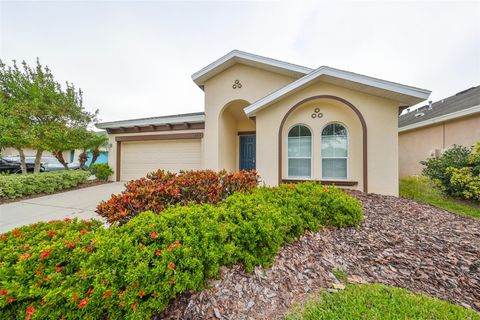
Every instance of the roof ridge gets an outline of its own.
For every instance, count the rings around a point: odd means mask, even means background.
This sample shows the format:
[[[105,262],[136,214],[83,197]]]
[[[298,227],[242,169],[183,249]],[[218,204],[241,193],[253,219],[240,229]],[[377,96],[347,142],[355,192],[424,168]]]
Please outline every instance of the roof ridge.
[[[271,93],[266,96],[261,98],[244,108],[244,112],[249,116],[267,106],[277,101],[284,96],[292,93],[322,76],[329,76],[349,81],[361,83],[370,86],[376,87],[387,91],[391,91],[410,96],[423,100],[427,99],[431,92],[431,91],[424,89],[393,82],[356,73],[353,72],[326,66],[321,66],[313,71],[286,85]]]
[[[314,71],[315,69],[284,61],[236,49],[231,51],[212,62],[198,71],[192,74],[191,78],[198,86],[202,87],[204,82],[235,63],[235,59],[242,59],[272,68],[276,68],[292,75],[303,76]]]

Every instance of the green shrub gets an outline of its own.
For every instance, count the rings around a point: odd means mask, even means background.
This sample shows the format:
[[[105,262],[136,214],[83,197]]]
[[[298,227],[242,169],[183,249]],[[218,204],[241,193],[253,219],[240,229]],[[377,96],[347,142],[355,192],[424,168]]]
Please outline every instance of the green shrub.
[[[113,173],[113,171],[107,163],[103,163],[101,164],[96,164],[92,165],[90,169],[89,169],[91,173],[97,177],[97,179],[107,181],[109,178]]]
[[[362,210],[359,201],[334,188],[328,188],[312,183],[295,185],[286,185],[276,188],[259,188],[250,193],[236,193],[217,205],[201,204],[171,207],[159,214],[145,212],[122,225],[105,229],[98,224],[74,221],[64,222],[41,223],[17,229],[0,237],[0,318],[23,318],[29,312],[33,312],[33,317],[61,319],[146,319],[163,310],[177,294],[190,290],[200,290],[205,286],[207,279],[218,275],[219,266],[229,266],[242,261],[249,271],[257,264],[269,265],[282,245],[293,240],[307,229],[316,230],[325,224],[343,226],[359,224],[362,218]]]
[[[363,217],[362,208],[360,202],[338,189],[331,187],[324,187],[312,182],[308,182],[294,185],[290,184],[283,185],[277,188],[258,188],[252,194],[244,193],[237,193],[229,197],[222,205],[222,218],[233,226],[235,232],[232,234],[233,242],[237,246],[236,251],[237,256],[236,260],[242,261],[248,270],[252,270],[254,265],[260,265],[268,266],[273,260],[276,253],[282,245],[295,239],[303,233],[305,229],[316,230],[325,225],[344,227],[358,225]]]
[[[446,169],[450,167],[455,168],[462,168],[468,166],[468,158],[471,154],[471,150],[465,147],[454,145],[454,146],[444,152],[444,153],[437,157],[433,157],[420,162],[424,167],[422,174],[428,177],[439,184],[447,194],[453,194],[455,191],[450,185],[451,174]]]
[[[0,198],[15,198],[40,193],[52,193],[64,189],[74,187],[87,181],[89,174],[89,172],[75,170],[75,171],[66,170],[62,171],[48,172],[36,174],[30,174],[0,175]]]
[[[451,189],[455,190],[454,195],[456,196],[460,196],[466,199],[470,199],[478,201],[480,200],[480,176],[473,173],[473,169],[471,167],[457,168],[450,167],[446,169],[450,177],[450,181]]]

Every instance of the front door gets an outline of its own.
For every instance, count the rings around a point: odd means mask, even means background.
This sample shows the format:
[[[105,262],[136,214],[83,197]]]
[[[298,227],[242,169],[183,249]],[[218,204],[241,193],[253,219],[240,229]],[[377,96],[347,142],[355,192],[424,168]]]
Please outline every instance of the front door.
[[[255,166],[256,154],[256,134],[250,134],[248,135],[240,135],[240,150],[239,154],[240,158],[239,164],[240,170],[253,170],[257,167]]]

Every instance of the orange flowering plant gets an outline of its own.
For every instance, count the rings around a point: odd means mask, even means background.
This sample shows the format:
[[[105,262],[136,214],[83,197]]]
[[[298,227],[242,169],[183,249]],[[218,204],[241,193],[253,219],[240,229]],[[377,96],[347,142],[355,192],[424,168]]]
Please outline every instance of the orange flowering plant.
[[[106,201],[102,201],[97,207],[96,212],[107,219],[110,223],[117,222],[123,224],[133,217],[144,211],[161,212],[171,205],[186,205],[190,203],[208,203],[215,204],[232,194],[239,191],[251,191],[257,186],[259,177],[255,171],[241,171],[230,173],[224,171],[216,172],[211,170],[183,171],[179,173],[173,173],[163,170],[159,170],[149,174],[143,178],[125,183],[126,190]]]

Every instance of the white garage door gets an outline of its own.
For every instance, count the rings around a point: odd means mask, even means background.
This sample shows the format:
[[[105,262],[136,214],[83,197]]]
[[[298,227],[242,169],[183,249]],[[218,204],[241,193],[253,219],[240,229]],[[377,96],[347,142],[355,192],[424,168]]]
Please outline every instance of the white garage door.
[[[148,141],[122,142],[121,151],[121,180],[126,181],[139,178],[144,176],[148,173],[158,169],[162,169],[174,172],[178,172],[180,170],[201,169],[201,143],[199,139],[193,140],[174,140]]]

